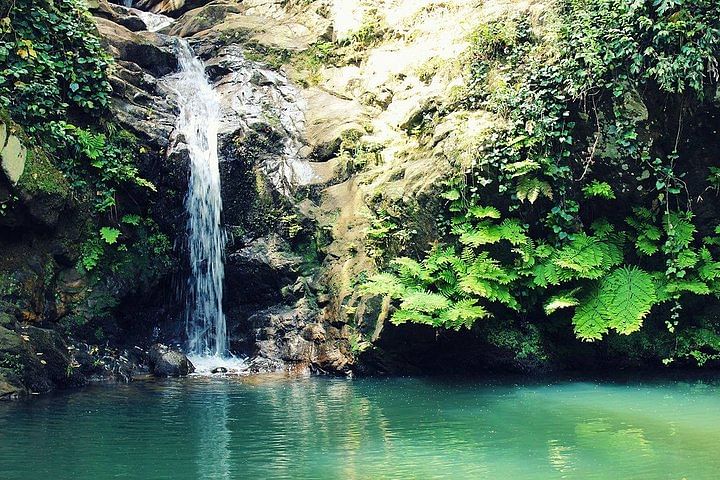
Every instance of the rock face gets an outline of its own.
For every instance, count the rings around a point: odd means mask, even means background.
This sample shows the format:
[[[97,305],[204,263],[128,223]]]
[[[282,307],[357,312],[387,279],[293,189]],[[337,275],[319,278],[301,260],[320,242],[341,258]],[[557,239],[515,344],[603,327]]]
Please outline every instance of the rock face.
[[[173,350],[166,346],[161,344],[157,344],[152,347],[148,353],[148,360],[151,374],[160,377],[175,377],[186,376],[195,371],[195,367],[185,355],[179,351]]]

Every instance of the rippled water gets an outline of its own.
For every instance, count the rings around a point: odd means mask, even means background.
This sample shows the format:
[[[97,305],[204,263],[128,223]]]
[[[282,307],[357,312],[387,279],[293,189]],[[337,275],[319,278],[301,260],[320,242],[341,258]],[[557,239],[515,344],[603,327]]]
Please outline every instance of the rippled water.
[[[157,383],[143,382],[114,387],[92,387],[83,391],[0,405],[0,479],[132,479],[317,478],[362,479],[384,478],[591,479],[720,479],[720,382],[703,380],[659,381],[642,383],[558,381],[519,385],[506,381],[442,381],[422,379],[355,380],[309,379],[189,379]]]

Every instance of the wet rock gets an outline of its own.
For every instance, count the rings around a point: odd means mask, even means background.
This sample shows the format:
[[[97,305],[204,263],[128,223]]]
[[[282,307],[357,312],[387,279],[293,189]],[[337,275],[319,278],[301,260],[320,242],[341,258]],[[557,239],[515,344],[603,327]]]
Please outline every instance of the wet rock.
[[[152,347],[148,353],[148,359],[151,373],[156,376],[161,377],[176,377],[185,376],[195,371],[195,367],[184,354],[171,348],[161,344],[157,344]]]
[[[351,353],[342,348],[341,331],[337,329],[331,332],[318,320],[319,312],[308,304],[306,300],[300,300],[293,306],[276,306],[257,313],[247,320],[254,328],[256,350],[250,361],[250,370],[257,372],[293,369],[298,366],[304,366],[319,373],[347,373],[353,361]]]
[[[282,300],[282,290],[284,286],[294,283],[298,276],[298,270],[301,259],[290,253],[290,249],[286,242],[277,235],[270,236],[254,240],[230,254],[226,264],[226,276],[228,280],[228,296],[233,302],[242,303],[249,303],[276,302]]]
[[[144,21],[131,10],[123,6],[112,4],[105,0],[98,0],[96,4],[88,6],[94,15],[113,21],[113,22],[123,26],[132,31],[139,31],[146,30],[147,28]]]
[[[30,357],[24,363],[23,383],[30,390],[43,393],[59,388],[64,388],[82,385],[86,383],[84,376],[73,369],[73,359],[68,346],[59,333],[53,330],[34,327],[26,327],[21,330],[21,335],[25,336],[27,344],[25,354]]]
[[[211,373],[214,374],[223,374],[228,372],[228,369],[224,367],[217,367],[213,369],[212,369]]]

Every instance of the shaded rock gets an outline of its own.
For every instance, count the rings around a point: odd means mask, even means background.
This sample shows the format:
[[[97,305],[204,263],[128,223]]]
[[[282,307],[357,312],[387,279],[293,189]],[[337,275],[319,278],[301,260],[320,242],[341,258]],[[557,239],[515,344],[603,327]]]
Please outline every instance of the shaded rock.
[[[160,377],[174,377],[185,376],[195,371],[195,367],[183,353],[173,350],[166,346],[161,344],[157,344],[152,347],[148,353],[150,372],[154,375]]]
[[[86,381],[83,375],[73,369],[73,359],[68,346],[57,331],[35,327],[27,327],[20,331],[27,337],[26,353],[29,357],[24,363],[23,383],[30,390],[43,393],[59,388],[83,385]]]
[[[10,329],[14,328],[16,321],[15,317],[9,314],[10,313],[0,312],[0,328],[3,328]]]
[[[286,285],[294,283],[298,276],[298,270],[301,259],[290,252],[290,248],[284,240],[275,234],[270,236],[254,240],[230,254],[226,264],[226,276],[228,280],[227,294],[231,300],[238,303],[248,302],[257,303],[278,301],[282,300],[282,290]]]
[[[228,373],[228,369],[224,367],[217,367],[213,369],[212,369],[211,373],[214,374]]]
[[[26,395],[27,391],[20,385],[15,384],[10,382],[0,374],[0,401],[7,400],[15,400]]]
[[[115,58],[132,62],[136,64],[156,77],[166,75],[176,70],[178,63],[177,59],[173,52],[173,42],[171,38],[163,35],[151,32],[133,32],[125,27],[107,19],[97,17],[96,21],[99,31],[107,47]]]
[[[342,348],[342,336],[347,332],[334,328],[327,329],[318,320],[319,312],[308,304],[307,300],[301,300],[293,306],[276,306],[257,313],[247,320],[254,329],[256,350],[250,360],[250,370],[258,372],[284,370],[301,366],[320,373],[346,373],[353,363],[352,353]]]
[[[113,21],[113,22],[123,26],[132,31],[141,31],[147,29],[145,22],[132,11],[126,7],[112,4],[105,0],[98,0],[96,4],[88,6],[94,15]]]
[[[210,2],[210,0],[140,0],[134,5],[140,9],[150,11],[154,13],[162,14],[174,17],[177,17],[188,11],[206,4]]]

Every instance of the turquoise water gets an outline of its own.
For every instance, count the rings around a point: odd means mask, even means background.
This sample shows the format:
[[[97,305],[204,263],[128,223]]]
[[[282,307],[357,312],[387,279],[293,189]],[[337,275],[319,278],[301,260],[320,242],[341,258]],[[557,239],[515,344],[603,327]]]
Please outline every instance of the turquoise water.
[[[368,479],[478,478],[485,479],[720,479],[720,381],[701,380],[634,382],[550,381],[517,384],[510,381],[403,379],[370,380],[306,379],[269,379],[237,380],[192,378],[184,380],[91,388],[81,391],[0,405],[0,479],[242,479],[309,478]]]

